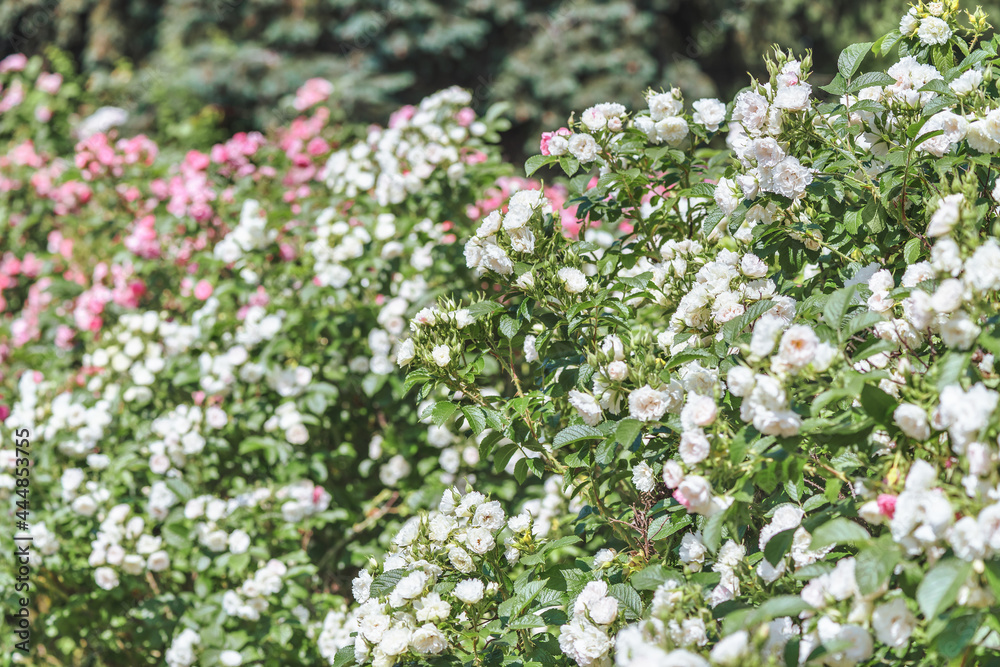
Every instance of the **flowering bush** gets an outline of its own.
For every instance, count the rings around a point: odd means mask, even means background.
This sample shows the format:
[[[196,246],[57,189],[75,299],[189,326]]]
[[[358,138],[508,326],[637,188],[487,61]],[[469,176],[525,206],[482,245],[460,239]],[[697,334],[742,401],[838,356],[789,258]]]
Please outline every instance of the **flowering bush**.
[[[583,505],[574,525],[587,551],[602,545],[618,554],[578,574],[586,587],[550,585],[571,559],[544,573],[521,561],[507,577],[546,582],[537,596],[564,613],[533,620],[540,643],[510,637],[521,619],[501,615],[484,649],[519,655],[552,649],[551,633],[561,649],[536,661],[569,660],[577,665],[938,664],[996,659],[996,625],[989,612],[996,604],[997,448],[996,299],[1000,268],[995,218],[1000,187],[992,161],[1000,146],[992,69],[997,43],[981,39],[988,26],[981,12],[960,18],[956,1],[913,6],[893,34],[843,51],[837,77],[818,93],[809,82],[811,60],[777,52],[767,62],[770,80],[752,82],[730,105],[699,99],[687,111],[678,91],[648,92],[646,109],[633,113],[617,103],[598,104],[540,142],[542,155],[528,159],[528,173],[556,163],[567,173],[578,215],[619,226],[617,233],[578,239],[559,234],[560,218],[542,192],[518,192],[464,241],[466,262],[498,287],[499,295],[469,301],[470,321],[457,321],[463,305],[447,301],[417,323],[408,347],[409,381],[447,387],[457,397],[434,406],[438,416],[461,410],[471,424],[494,429],[488,438],[494,458],[524,451],[513,473],[520,483],[557,472]],[[500,396],[484,394],[477,370],[493,357],[508,378]],[[474,626],[461,637],[444,633],[436,647],[460,657],[485,634]],[[391,595],[382,612],[411,630],[413,651],[429,629],[396,610]],[[355,655],[392,665],[392,651],[368,638],[356,644]],[[518,589],[497,584],[500,599],[517,600]],[[888,62],[884,70],[864,68],[869,58]],[[481,575],[495,573],[488,556]]]
[[[916,4],[881,40],[845,48],[831,83],[814,90],[811,58],[778,51],[767,58],[768,81],[754,81],[729,104],[705,98],[686,105],[678,90],[648,92],[643,110],[603,102],[543,137],[525,171],[566,174],[566,186],[513,178],[491,147],[504,123],[495,110],[478,119],[465,92],[451,88],[395,113],[385,128],[330,127],[329,85],[312,80],[296,98],[301,116],[274,137],[242,133],[204,155],[100,130],[79,139],[71,160],[15,137],[0,165],[5,225],[0,281],[3,438],[27,428],[33,437],[30,497],[9,473],[0,477],[12,513],[31,500],[34,652],[41,664],[392,664],[732,665],[987,664],[997,659],[1000,532],[996,294],[1000,284],[998,229],[1000,114],[993,69],[998,47],[981,12],[960,16],[955,1]],[[8,89],[29,63],[7,60],[0,66]],[[13,577],[0,577],[4,599],[15,599]]]
[[[506,122],[494,112],[481,119],[470,110],[470,93],[450,88],[398,112],[385,128],[330,127],[322,82],[312,82],[300,92],[302,115],[274,136],[240,133],[207,154],[159,146],[148,137],[116,138],[105,110],[77,125],[80,139],[66,156],[51,141],[24,139],[25,125],[13,125],[0,166],[0,199],[4,217],[0,263],[0,433],[5,441],[0,486],[12,527],[16,511],[30,511],[34,658],[66,664],[282,664],[315,662],[350,642],[343,598],[347,583],[370,554],[382,553],[381,528],[433,504],[456,479],[498,479],[475,471],[479,450],[458,427],[422,422],[393,364],[410,317],[438,294],[474,291],[481,281],[465,268],[455,234],[465,234],[482,193],[508,172],[493,145]],[[5,102],[27,127],[44,128],[38,108],[57,107],[58,81],[20,97],[34,79],[50,81],[39,60],[13,56],[1,64]],[[30,494],[15,479],[14,433],[31,433]],[[4,569],[0,582],[3,597],[16,607],[15,574]]]

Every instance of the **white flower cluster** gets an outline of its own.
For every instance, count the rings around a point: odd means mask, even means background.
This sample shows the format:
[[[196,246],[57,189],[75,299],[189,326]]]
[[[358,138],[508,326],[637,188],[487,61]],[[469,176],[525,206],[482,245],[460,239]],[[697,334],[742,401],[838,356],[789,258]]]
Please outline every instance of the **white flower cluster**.
[[[878,271],[868,284],[873,294],[868,303],[870,309],[891,319],[875,327],[879,336],[899,347],[914,350],[930,335],[936,334],[947,347],[962,350],[969,349],[982,331],[979,322],[980,315],[992,312],[991,297],[1000,286],[1000,245],[993,239],[987,239],[963,258],[959,245],[947,234],[958,219],[957,209],[947,223],[943,222],[940,213],[956,204],[951,198],[956,197],[959,204],[963,201],[962,195],[949,195],[934,214],[929,232],[934,231],[936,225],[947,226],[932,248],[930,262],[919,262],[908,267],[901,281],[901,286],[909,289],[909,295],[898,304],[889,295],[895,281],[887,271]],[[938,283],[933,292],[926,291],[925,287],[931,281]],[[897,317],[897,307],[901,307],[901,317]]]
[[[48,441],[58,441],[58,449],[63,455],[75,458],[94,456],[93,452],[100,446],[106,434],[106,430],[112,422],[113,401],[117,396],[117,387],[110,385],[104,390],[102,399],[94,401],[89,397],[67,392],[60,393],[51,402],[51,414],[41,425],[42,438]],[[101,464],[103,460],[95,459],[95,463]]]
[[[165,661],[169,667],[191,667],[195,662],[197,658],[195,647],[201,644],[201,640],[200,635],[194,630],[186,627],[181,633],[174,638],[170,646],[165,653]]]
[[[109,510],[101,522],[95,538],[91,543],[92,550],[88,560],[91,567],[96,568],[94,574],[97,585],[107,591],[117,587],[119,583],[118,571],[133,576],[141,576],[148,572],[162,572],[170,567],[171,559],[163,547],[162,538],[153,534],[141,516],[129,516],[132,508],[126,504],[119,504]]]
[[[333,192],[351,198],[374,189],[375,200],[383,207],[400,204],[412,193],[419,192],[436,173],[452,181],[459,181],[466,172],[460,151],[472,138],[484,136],[487,126],[475,118],[468,106],[472,101],[471,93],[454,86],[438,92],[422,100],[417,107],[406,107],[390,121],[390,128],[372,128],[364,141],[332,153],[321,176]]]
[[[471,491],[463,495],[454,489],[445,492],[437,512],[412,518],[404,524],[392,540],[398,550],[386,556],[382,569],[384,574],[378,580],[365,570],[353,582],[358,629],[355,645],[355,656],[359,663],[391,666],[404,658],[442,654],[455,639],[452,633],[486,613],[484,602],[492,600],[498,584],[470,576],[478,570],[486,555],[497,549],[500,532],[509,527],[510,536],[507,542],[508,560],[516,561],[509,552],[533,548],[536,544],[531,535],[531,519],[527,512],[508,521],[499,502],[489,500],[481,493]],[[391,592],[372,596],[372,585],[392,572],[400,572]]]
[[[606,664],[610,653],[614,646],[614,639],[608,636],[608,629],[618,619],[619,603],[617,599],[608,595],[608,584],[603,581],[592,581],[587,584],[574,601],[572,615],[569,622],[560,627],[559,642],[561,650],[581,667]]]
[[[290,523],[297,523],[308,517],[327,510],[333,497],[323,488],[308,480],[301,480],[279,490],[274,496],[278,501],[282,501],[281,510],[283,518]]]
[[[299,413],[295,403],[286,401],[277,407],[274,414],[266,420],[263,427],[265,432],[282,431],[286,440],[293,445],[304,445],[309,439],[309,432],[303,421],[303,415]]]
[[[341,649],[352,645],[355,641],[352,635],[359,630],[355,610],[350,610],[345,607],[328,611],[323,621],[321,631],[316,641],[320,654],[330,666],[334,665],[337,652]]]
[[[95,374],[86,387],[91,391],[98,391],[108,383],[108,388],[113,384],[108,381],[113,377],[120,377],[119,382],[127,381],[130,385],[121,393],[124,401],[144,406],[152,399],[153,393],[152,385],[156,382],[158,374],[165,369],[167,346],[162,340],[164,329],[171,330],[169,324],[156,312],[148,311],[140,315],[133,313],[126,314],[120,319],[117,327],[108,331],[102,340],[103,345],[84,356],[84,365],[111,372],[116,375]],[[171,346],[175,348],[187,341],[171,340]]]
[[[159,438],[149,444],[150,457],[149,462],[150,471],[159,475],[170,474],[180,476],[180,469],[185,467],[188,456],[196,456],[204,450],[207,441],[202,432],[204,426],[218,431],[228,423],[228,416],[224,410],[214,406],[203,409],[199,406],[182,405],[153,420],[152,431]]]
[[[796,570],[816,562],[832,550],[832,546],[814,550],[809,548],[813,536],[800,524],[805,515],[804,511],[795,505],[783,504],[773,510],[770,522],[761,530],[759,538],[759,547],[762,554],[772,538],[779,533],[790,530],[794,530],[790,554],[784,557],[774,566],[766,559],[762,559],[757,568],[757,574],[766,582],[770,583],[775,581],[785,573],[789,555]]]
[[[313,255],[315,276],[320,285],[333,287],[339,289],[345,287],[352,277],[353,271],[345,264],[364,255],[366,251],[366,245],[372,242],[372,236],[364,226],[357,224],[353,225],[343,220],[336,220],[337,212],[335,208],[325,208],[318,216],[315,223],[316,238],[306,244],[306,250]],[[395,232],[394,225],[389,231],[389,239]]]
[[[472,269],[487,270],[503,275],[511,275],[514,270],[513,261],[508,254],[508,250],[521,256],[534,254],[536,238],[529,224],[536,212],[547,213],[552,211],[551,204],[540,190],[521,190],[512,195],[509,201],[507,211],[503,214],[499,211],[493,211],[484,218],[477,231],[475,236],[466,243],[464,252],[467,266]]]
[[[254,305],[247,310],[245,318],[235,334],[235,342],[246,350],[251,349],[263,342],[272,340],[282,329],[282,321],[286,314],[283,310],[269,314],[263,306]],[[234,367],[242,365],[246,360],[241,361],[239,357],[227,359],[228,365]],[[250,382],[255,380],[247,379],[241,372],[241,379]],[[213,368],[214,374],[221,374],[223,369],[217,371]],[[221,354],[217,359],[224,358]]]
[[[224,613],[231,616],[253,621],[259,620],[262,612],[266,611],[269,606],[269,602],[267,598],[278,594],[284,586],[284,577],[288,570],[287,565],[276,559],[272,559],[257,570],[252,578],[248,579],[236,590],[229,590],[224,593],[222,599],[222,608]]]
[[[278,234],[277,230],[267,230],[267,214],[256,199],[246,199],[243,204],[237,226],[226,234],[224,238],[215,245],[213,252],[215,258],[220,260],[227,264],[235,263],[252,251],[264,248],[274,242]]]

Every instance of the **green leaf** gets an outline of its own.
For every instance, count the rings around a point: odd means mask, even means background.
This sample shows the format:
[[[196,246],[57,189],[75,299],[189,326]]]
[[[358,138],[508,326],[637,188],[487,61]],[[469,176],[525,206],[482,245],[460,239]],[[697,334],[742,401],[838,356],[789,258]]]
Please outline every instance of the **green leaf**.
[[[533,155],[526,160],[525,167],[525,175],[529,177],[540,168],[555,161],[555,156]]]
[[[399,568],[382,574],[375,578],[370,587],[370,593],[372,597],[381,597],[387,595],[393,591],[396,585],[403,577],[406,573],[404,568]]]
[[[728,343],[733,341],[751,324],[764,314],[773,308],[775,303],[768,299],[755,302],[748,307],[743,314],[724,324],[722,330],[724,341]]]
[[[861,75],[855,79],[853,79],[847,89],[847,93],[856,93],[868,87],[877,86],[885,86],[895,84],[895,79],[891,76],[883,72],[869,72]]]
[[[514,443],[512,443],[498,448],[494,454],[494,468],[498,473],[504,470],[507,466],[514,453],[518,451],[518,446]]]
[[[838,73],[831,82],[831,83],[825,86],[820,86],[820,89],[833,95],[839,96],[845,94],[846,92],[844,77]]]
[[[355,663],[355,655],[353,642],[352,643],[338,650],[335,655],[332,667],[347,667],[347,666]]]
[[[607,465],[611,463],[614,457],[617,445],[616,440],[612,438],[609,438],[599,443],[595,451],[595,462],[600,465]]]
[[[478,435],[485,430],[487,424],[485,414],[482,409],[477,406],[462,406],[461,411],[466,418],[475,435]]]
[[[702,234],[707,237],[724,218],[725,216],[721,209],[713,207],[710,213],[702,219]]]
[[[693,523],[693,520],[690,515],[673,512],[669,512],[652,520],[647,530],[647,534],[651,540],[656,540],[665,539]]]
[[[510,598],[501,603],[498,608],[498,614],[503,618],[514,618],[520,615],[522,612],[546,585],[548,579],[531,580],[526,583]]]
[[[957,383],[965,373],[971,360],[972,352],[947,351],[942,361],[939,364],[939,374],[937,382],[937,388],[941,391],[948,385]]]
[[[878,387],[874,385],[864,385],[860,395],[860,401],[867,414],[873,418],[877,423],[885,426],[894,424],[893,413],[898,404],[898,401]]]
[[[856,557],[856,578],[860,592],[867,596],[876,593],[889,578],[901,557],[901,553],[898,547],[888,535],[877,540],[872,544],[860,550]]]
[[[609,586],[608,591],[610,595],[619,601],[624,612],[624,615],[627,620],[635,620],[642,617],[643,609],[642,600],[634,588],[628,584],[620,583]]]
[[[425,418],[429,416],[434,424],[440,426],[450,418],[459,409],[458,405],[449,401],[439,401],[422,416]]]
[[[559,164],[567,176],[568,177],[572,177],[576,173],[580,166],[579,160],[571,155],[565,155],[559,158]]]
[[[561,447],[584,440],[604,438],[604,434],[596,428],[585,424],[572,424],[561,431],[553,438],[553,447],[557,448]]]
[[[852,209],[845,212],[844,217],[844,221],[845,229],[851,234],[858,234],[862,227],[863,222],[861,213],[862,213],[861,209]]]
[[[935,643],[941,654],[948,658],[957,658],[965,649],[973,639],[978,631],[983,619],[982,615],[977,613],[952,617],[945,627],[935,639]]]
[[[838,544],[850,544],[867,541],[871,536],[861,525],[843,517],[838,517],[816,528],[812,533],[811,550],[817,550],[829,545]]]
[[[972,564],[953,557],[941,560],[926,574],[917,589],[916,598],[922,613],[927,620],[931,620],[953,603],[957,597],[959,590],[968,578]]]
[[[625,447],[630,447],[635,440],[639,435],[642,429],[642,423],[635,419],[627,418],[620,421],[615,431],[615,438],[617,442]]]
[[[923,252],[923,247],[920,238],[912,238],[904,245],[903,255],[904,261],[908,264],[913,264],[918,262]]]
[[[880,37],[879,51],[880,55],[886,55],[899,41],[902,37],[902,35],[898,30],[894,30],[881,38]]]
[[[705,524],[703,531],[703,542],[708,550],[713,554],[717,552],[720,545],[725,512],[721,511],[710,517]]]
[[[797,527],[796,528],[785,530],[778,533],[771,537],[764,549],[764,555],[766,559],[772,566],[776,566],[780,562],[791,547]]]
[[[528,466],[526,458],[521,458],[515,463],[514,473],[515,479],[519,485],[524,484],[528,473]]]
[[[884,321],[885,317],[881,314],[873,311],[865,310],[851,317],[844,326],[842,332],[842,336],[845,340],[858,332],[872,327],[878,323]]]
[[[932,46],[930,50],[931,60],[940,72],[944,72],[955,66],[954,58],[954,54],[951,41],[945,44]]]
[[[799,596],[795,595],[776,596],[766,601],[746,617],[743,623],[743,627],[748,628],[756,627],[776,618],[787,616],[795,618],[804,611],[812,610],[812,607]]]
[[[468,308],[470,315],[477,320],[486,315],[505,310],[504,306],[492,301],[485,300],[470,305]]]
[[[851,286],[837,290],[828,297],[823,310],[823,315],[826,322],[830,327],[838,331],[840,330],[845,316],[853,301],[856,290],[856,285]]]
[[[659,564],[653,564],[635,573],[629,577],[629,582],[634,589],[639,590],[654,590],[669,579],[680,579],[679,575],[674,571],[670,570]]]
[[[511,340],[519,332],[521,325],[520,321],[507,315],[501,315],[499,329],[502,335]]]
[[[544,544],[540,550],[534,554],[527,556],[521,558],[520,563],[529,566],[535,565],[544,562],[546,555],[552,551],[561,548],[574,545],[580,542],[581,538],[572,534],[571,536],[566,536]]]
[[[861,43],[853,44],[843,50],[838,59],[838,71],[846,80],[853,76],[860,66],[866,55],[870,52],[873,42],[865,42]]]

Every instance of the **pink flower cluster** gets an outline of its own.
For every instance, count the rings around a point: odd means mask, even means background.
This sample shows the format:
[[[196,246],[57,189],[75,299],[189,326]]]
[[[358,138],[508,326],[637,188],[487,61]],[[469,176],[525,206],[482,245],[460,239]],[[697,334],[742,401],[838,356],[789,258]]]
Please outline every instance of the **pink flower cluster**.
[[[150,167],[157,157],[158,149],[157,144],[144,135],[126,139],[121,139],[113,146],[108,135],[103,133],[97,133],[76,144],[75,166],[80,169],[85,180],[93,180],[106,173],[119,178],[124,174],[123,165],[142,164]]]
[[[312,107],[324,101],[329,98],[333,91],[333,85],[330,81],[320,78],[310,78],[297,92],[293,105],[296,110],[303,111]]]

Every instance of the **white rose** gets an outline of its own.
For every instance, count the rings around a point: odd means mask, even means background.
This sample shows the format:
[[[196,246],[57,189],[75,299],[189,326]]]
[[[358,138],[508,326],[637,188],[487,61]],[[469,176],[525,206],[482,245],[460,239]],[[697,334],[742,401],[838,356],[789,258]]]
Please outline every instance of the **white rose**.
[[[737,667],[747,655],[749,646],[749,636],[745,629],[727,636],[718,642],[711,652],[710,655],[712,662],[723,667]]]
[[[304,424],[298,423],[293,425],[286,431],[285,435],[286,439],[290,444],[297,445],[305,444],[309,440],[309,435],[307,427]]]
[[[224,667],[239,667],[242,663],[243,659],[240,653],[234,650],[225,650],[220,652],[218,657],[220,665]]]
[[[428,623],[414,631],[410,639],[410,645],[415,652],[423,655],[440,654],[449,646],[446,637],[437,627],[432,624]]]
[[[592,162],[597,158],[599,149],[597,143],[591,135],[583,133],[576,133],[571,136],[568,141],[568,149],[571,155],[584,164]]]
[[[119,580],[117,575],[114,570],[108,567],[99,567],[94,571],[95,581],[98,586],[104,590],[111,591],[119,585]]]
[[[440,367],[445,367],[451,362],[451,353],[450,348],[446,345],[436,345],[432,351],[432,357],[435,363]]]
[[[674,494],[674,498],[683,505],[691,513],[705,515],[711,510],[711,487],[708,481],[702,477],[694,475],[688,475],[678,486]]]
[[[482,600],[485,590],[483,582],[477,579],[467,579],[458,583],[453,590],[453,595],[462,602],[468,605],[472,605],[477,603]]]
[[[484,554],[494,548],[495,544],[494,538],[490,531],[484,528],[472,528],[467,531],[466,538],[467,545],[472,552],[478,554]]]
[[[631,392],[628,399],[631,418],[646,422],[659,420],[667,410],[669,398],[663,391],[654,389],[648,384]]]
[[[655,476],[651,467],[646,462],[641,462],[634,467],[632,479],[636,489],[641,492],[646,493],[652,492],[655,488],[656,484]]]
[[[917,31],[917,35],[922,43],[926,45],[934,45],[947,43],[953,33],[945,21],[936,17],[928,17],[921,20]]]
[[[232,554],[240,554],[247,551],[251,543],[251,539],[248,533],[240,529],[236,529],[228,538],[229,550]]]
[[[452,547],[448,554],[450,563],[460,572],[467,574],[475,571],[475,565],[470,555],[463,549],[459,547]]]
[[[926,441],[930,436],[930,429],[926,412],[920,406],[910,403],[902,403],[895,409],[893,417],[898,427],[909,437],[919,441]]]
[[[415,348],[413,340],[409,338],[400,343],[396,353],[396,361],[399,366],[406,366],[412,361],[415,356]]]
[[[707,458],[710,452],[710,444],[702,429],[696,429],[686,430],[682,433],[679,448],[679,452],[684,463],[690,466],[694,466]]]
[[[136,554],[129,554],[124,557],[122,564],[122,570],[128,574],[135,575],[142,574],[145,569],[145,560],[143,557]]]
[[[421,595],[428,581],[428,577],[423,571],[417,570],[399,580],[393,591],[405,600],[413,599]]]
[[[391,628],[385,631],[378,645],[379,649],[388,656],[393,656],[400,655],[408,649],[412,635],[412,631],[407,627],[400,625]]]
[[[666,486],[671,489],[677,488],[683,480],[684,474],[683,470],[679,464],[675,461],[671,460],[664,464],[663,473],[663,479]]]
[[[579,269],[568,267],[560,269],[556,275],[563,284],[566,291],[572,294],[577,294],[586,291],[588,287],[588,282],[586,276]]]
[[[151,554],[148,559],[147,566],[150,571],[157,572],[165,570],[170,567],[170,559],[168,555],[165,551],[161,550]]]

